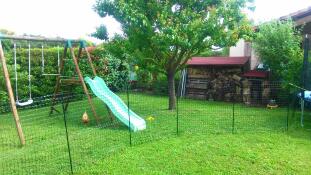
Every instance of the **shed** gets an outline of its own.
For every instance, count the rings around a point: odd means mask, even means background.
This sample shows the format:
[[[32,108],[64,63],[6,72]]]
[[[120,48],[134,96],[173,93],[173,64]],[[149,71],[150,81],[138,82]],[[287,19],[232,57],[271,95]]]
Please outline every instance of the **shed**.
[[[240,89],[236,88],[240,86],[241,75],[250,69],[250,65],[249,63],[250,57],[194,57],[187,62],[187,75],[185,89],[185,95],[190,98],[204,99],[222,101],[228,101],[232,100],[234,94],[240,93]]]

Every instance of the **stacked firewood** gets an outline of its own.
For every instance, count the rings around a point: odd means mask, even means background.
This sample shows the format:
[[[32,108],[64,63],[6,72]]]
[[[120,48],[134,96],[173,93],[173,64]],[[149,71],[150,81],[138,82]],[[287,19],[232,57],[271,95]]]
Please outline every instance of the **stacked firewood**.
[[[242,72],[240,68],[221,67],[215,68],[216,67],[210,68],[203,67],[201,68],[188,68],[188,76],[186,88],[186,93],[187,97],[197,99],[201,99],[213,101],[231,101],[242,102],[248,105],[253,105],[262,104],[266,105],[271,99],[275,99],[277,97],[274,97],[280,87],[278,84],[271,84],[271,82],[267,80],[257,79],[249,79],[241,76]]]
[[[271,99],[271,86],[268,80],[266,80],[260,81],[260,83],[246,79],[244,79],[240,82],[242,82],[242,88],[243,102],[248,105],[255,104],[267,104]]]
[[[265,80],[264,82],[263,80],[262,87],[262,103],[264,104],[268,104],[271,99],[271,87],[273,90],[273,86],[268,82],[270,81]],[[274,87],[276,91],[281,87],[278,86],[276,86]]]
[[[244,103],[249,105],[250,103],[251,105],[251,85],[252,85],[251,81],[250,81],[246,79],[245,78],[242,82],[242,95],[243,99],[242,99]]]
[[[242,93],[241,80],[241,73],[242,73],[240,68],[227,68],[195,69],[191,69],[191,67],[188,71],[187,91],[187,95],[192,98],[206,99],[208,100],[225,101],[240,100],[242,99],[236,99]]]

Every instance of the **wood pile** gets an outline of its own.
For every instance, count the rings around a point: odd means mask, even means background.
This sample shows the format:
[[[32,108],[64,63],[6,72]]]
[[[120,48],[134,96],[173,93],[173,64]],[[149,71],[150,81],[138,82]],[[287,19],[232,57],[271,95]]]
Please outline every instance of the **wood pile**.
[[[269,81],[265,80],[264,82],[263,80],[262,87],[262,103],[264,104],[268,104],[271,99],[271,88],[273,88],[271,84],[270,85]],[[277,85],[276,87],[275,85],[275,89],[279,89],[281,88]]]
[[[270,84],[268,80],[252,80],[244,79],[243,81],[242,79],[242,84],[243,102],[248,105],[254,105],[267,104],[271,99],[271,88],[273,88],[271,84]],[[277,87],[276,87],[274,88],[279,88]]]
[[[266,105],[272,99],[276,99],[280,87],[279,83],[273,83],[268,80],[262,79],[249,79],[241,76],[243,73],[241,68],[227,67],[197,67],[193,68],[188,68],[188,75],[186,85],[186,96],[190,98],[207,100],[214,101],[228,101],[242,102],[248,105]]]
[[[242,99],[244,103],[248,105],[251,104],[251,90],[252,82],[246,79],[242,81],[242,96],[243,94],[242,98],[244,99]]]
[[[242,92],[241,82],[242,78],[240,76],[242,72],[240,68],[224,68],[218,67],[220,68],[212,68],[208,69],[204,68],[188,68],[187,92],[187,96],[192,98],[221,101],[233,101],[234,97],[238,97]],[[240,98],[235,100],[241,100]],[[235,94],[239,94],[238,96]]]

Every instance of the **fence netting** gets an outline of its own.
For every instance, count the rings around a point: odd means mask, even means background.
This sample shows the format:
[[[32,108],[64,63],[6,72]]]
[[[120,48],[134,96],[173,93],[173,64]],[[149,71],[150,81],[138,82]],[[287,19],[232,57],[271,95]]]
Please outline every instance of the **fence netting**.
[[[68,174],[70,169],[68,169],[69,165],[66,140],[63,116],[62,113],[53,115],[49,115],[49,106],[51,99],[50,97],[34,98],[36,102],[32,105],[25,108],[18,108],[21,123],[25,137],[26,145],[21,148],[14,121],[11,112],[5,111],[8,109],[7,104],[2,107],[4,112],[0,116],[1,130],[0,139],[1,146],[0,147],[0,170],[1,174],[53,174],[56,172],[60,172],[64,174]],[[59,108],[59,103],[55,106]]]
[[[188,97],[177,98],[177,109],[168,111],[168,97],[164,95],[156,95],[151,92],[142,91],[130,85],[127,90],[114,92],[132,111],[145,120],[146,126],[145,130],[135,132],[129,129],[126,124],[112,113],[111,105],[105,103],[93,93],[92,100],[98,120],[91,109],[85,94],[59,94],[55,97],[52,95],[35,98],[33,105],[18,109],[22,126],[26,140],[26,145],[21,148],[10,107],[7,103],[1,104],[0,125],[0,174],[71,174],[109,174],[103,160],[118,154],[127,148],[138,146],[159,140],[170,139],[179,135],[214,134],[231,133],[236,134],[244,132],[281,132],[300,127],[300,120],[301,114],[300,101],[295,92],[290,94],[289,91],[283,91],[279,83],[275,82],[269,85],[271,96],[268,100],[264,98],[263,89],[268,88],[263,86],[254,87],[250,93],[237,93],[237,88],[227,91],[223,95],[225,100],[218,100],[208,95],[204,98],[197,99]],[[304,128],[311,128],[311,113],[307,104],[304,111]],[[51,106],[53,98],[55,101],[52,114]],[[84,120],[85,113],[88,119]],[[126,115],[122,117],[128,119]]]
[[[252,87],[248,91],[240,92],[240,88],[228,89],[224,90],[215,97],[207,92],[202,99],[202,95],[198,96],[201,100],[195,100],[191,99],[186,96],[179,99],[179,107],[180,131],[193,132],[215,132],[213,133],[226,132],[257,131],[263,131],[276,130],[283,131],[287,129],[288,125],[288,117],[289,93],[281,93],[282,90],[279,82],[271,82],[268,84],[259,83],[257,84],[253,83]],[[269,98],[265,98],[267,97],[266,93],[269,93]],[[216,99],[223,99],[222,102]],[[191,98],[195,97],[192,93]]]

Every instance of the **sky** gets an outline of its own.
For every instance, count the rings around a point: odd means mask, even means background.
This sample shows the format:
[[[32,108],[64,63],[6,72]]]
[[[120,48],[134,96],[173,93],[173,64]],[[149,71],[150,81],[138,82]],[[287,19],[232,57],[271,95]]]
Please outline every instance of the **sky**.
[[[97,0],[0,0],[0,29],[7,29],[13,31],[18,35],[25,34],[23,33],[29,34],[40,35],[48,37],[60,37],[73,39],[82,38],[90,40],[99,44],[100,41],[88,36],[94,32],[99,25],[104,24],[107,26],[109,36],[113,36],[116,33],[122,33],[119,24],[113,18],[109,17],[103,18],[99,17],[93,9],[93,6]],[[311,0],[255,0],[255,4],[256,8],[255,12],[250,13],[249,17],[254,19],[256,23],[262,22],[280,17],[288,14],[311,6]]]

